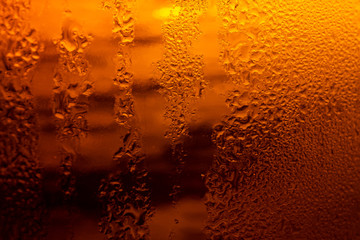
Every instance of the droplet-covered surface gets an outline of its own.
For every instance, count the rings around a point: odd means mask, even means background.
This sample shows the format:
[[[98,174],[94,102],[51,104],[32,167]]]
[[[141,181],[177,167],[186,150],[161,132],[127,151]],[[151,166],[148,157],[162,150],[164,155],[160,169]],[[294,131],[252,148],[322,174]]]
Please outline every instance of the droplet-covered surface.
[[[53,0],[0,1],[0,143],[0,239],[49,239],[54,240],[75,239],[214,239],[359,239],[359,154],[360,85],[359,80],[359,1],[313,0],[276,1],[174,0],[97,0],[75,1]],[[70,201],[64,202],[64,192]]]
[[[214,129],[213,140],[218,149],[212,167],[207,174],[206,183],[209,191],[207,195],[208,221],[206,230],[210,239],[359,239],[359,152],[359,64],[358,13],[353,8],[355,3],[350,1],[294,1],[290,2],[242,1],[218,1],[218,11],[223,23],[219,37],[222,48],[221,61],[226,72],[233,85],[226,102],[231,111]]]
[[[41,224],[42,212],[40,195],[41,187],[41,177],[38,160],[37,146],[38,142],[37,123],[33,103],[33,97],[31,89],[31,73],[38,61],[40,48],[35,31],[27,24],[27,17],[29,6],[29,1],[1,1],[0,8],[0,131],[0,229],[0,239],[41,239]]]

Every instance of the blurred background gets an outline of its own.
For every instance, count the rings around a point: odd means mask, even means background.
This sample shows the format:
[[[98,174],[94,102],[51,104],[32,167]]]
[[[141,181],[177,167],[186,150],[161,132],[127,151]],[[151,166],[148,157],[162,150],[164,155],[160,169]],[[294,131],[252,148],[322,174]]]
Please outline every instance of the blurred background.
[[[38,61],[31,74],[31,90],[37,124],[27,127],[38,134],[36,154],[41,171],[41,205],[44,210],[43,225],[44,238],[53,240],[72,239],[215,239],[360,239],[360,37],[360,2],[356,0],[306,1],[195,0],[187,1],[147,0],[127,1],[75,0],[31,0],[28,14],[24,21],[35,29],[41,49]],[[108,206],[99,200],[100,186],[105,182],[112,183],[107,177],[118,170],[127,172],[114,161],[114,156],[123,147],[125,128],[117,123],[114,114],[114,101],[120,89],[113,83],[120,66],[115,55],[122,48],[129,52],[123,56],[133,77],[132,92],[137,131],[140,135],[145,169],[149,172],[150,206],[147,210],[151,212],[145,223],[140,220],[135,223],[139,226],[148,225],[148,231],[143,237],[112,237],[100,231],[99,224]],[[74,193],[70,201],[64,201],[64,191],[58,183],[64,177],[62,148],[73,149],[71,140],[62,146],[57,126],[61,117],[54,115],[55,74],[61,72],[61,58],[70,58],[71,54],[64,56],[58,42],[65,39],[70,21],[77,31],[88,37],[90,44],[81,46],[76,54],[82,62],[89,62],[85,76],[61,75],[73,84],[85,80],[93,86],[91,94],[87,95],[85,111],[79,115],[86,119],[88,126],[80,131],[84,133],[76,142],[76,156],[70,167],[74,180]],[[188,102],[180,92],[173,102],[161,90],[162,86],[159,62],[169,57],[170,44],[185,46],[190,57],[201,56],[200,67],[205,83],[202,96]],[[164,136],[172,127],[173,119],[165,118],[170,104],[179,100],[189,103],[192,114],[186,115],[186,127],[189,133],[181,142],[183,151],[178,162],[173,142]],[[132,44],[121,46],[113,34],[115,7],[103,7],[116,3],[121,11],[122,7],[134,2],[133,12],[135,37]],[[26,7],[21,6],[8,11],[6,6],[12,6],[17,1],[7,0],[2,5],[1,37],[7,42],[5,18],[17,18]],[[190,28],[179,32],[189,36],[194,29],[200,30],[194,39],[187,40],[172,38],[165,28],[178,20]],[[8,232],[22,227],[7,221],[5,213],[0,239],[41,239]],[[5,123],[11,116],[2,116],[1,138],[8,139],[12,134]],[[11,167],[4,153],[1,168],[2,179]],[[0,66],[1,87],[7,86],[2,73],[6,67],[5,63]],[[129,215],[142,219],[141,209],[131,210]],[[176,182],[181,189],[176,197],[171,197]],[[192,80],[194,75],[191,68],[184,74]],[[116,216],[109,216],[108,222],[117,222]],[[182,9],[191,9],[185,15],[181,15]],[[7,50],[0,48],[3,60]],[[185,22],[191,16],[195,16],[191,22]],[[6,190],[6,180],[0,182]],[[83,65],[79,64],[74,67],[80,70]],[[3,93],[0,100],[8,98]],[[196,6],[205,6],[200,11]],[[177,88],[171,85],[170,92]]]

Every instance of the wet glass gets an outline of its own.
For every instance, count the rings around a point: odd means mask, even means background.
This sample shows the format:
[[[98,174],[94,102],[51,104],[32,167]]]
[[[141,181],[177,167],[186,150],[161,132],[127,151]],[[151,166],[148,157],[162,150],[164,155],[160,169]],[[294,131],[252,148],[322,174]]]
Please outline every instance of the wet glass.
[[[49,239],[53,240],[74,239],[214,239],[360,239],[360,0],[167,0],[55,0],[1,0],[0,5],[0,239],[13,240]]]

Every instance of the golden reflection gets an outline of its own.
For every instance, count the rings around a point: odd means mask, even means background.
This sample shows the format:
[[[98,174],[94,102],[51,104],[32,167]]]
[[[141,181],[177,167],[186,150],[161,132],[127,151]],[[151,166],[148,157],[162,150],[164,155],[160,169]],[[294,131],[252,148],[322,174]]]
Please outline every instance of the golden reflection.
[[[160,19],[164,19],[168,18],[171,14],[174,16],[178,16],[181,10],[181,7],[179,6],[177,6],[173,8],[169,7],[166,7],[158,9],[154,11],[153,10],[153,14],[154,18]]]

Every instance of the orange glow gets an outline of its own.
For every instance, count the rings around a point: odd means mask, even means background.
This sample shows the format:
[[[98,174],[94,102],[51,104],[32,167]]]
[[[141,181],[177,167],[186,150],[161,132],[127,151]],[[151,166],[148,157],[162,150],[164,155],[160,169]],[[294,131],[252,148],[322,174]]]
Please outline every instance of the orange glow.
[[[166,7],[153,11],[153,14],[154,18],[159,19],[165,19],[169,17],[170,15],[171,14],[175,16],[178,16],[181,10],[181,7],[178,6],[173,8],[169,7]]]
[[[212,239],[358,239],[360,232],[359,202],[360,196],[360,0],[49,0],[0,0],[0,240],[67,239],[160,239]]]

